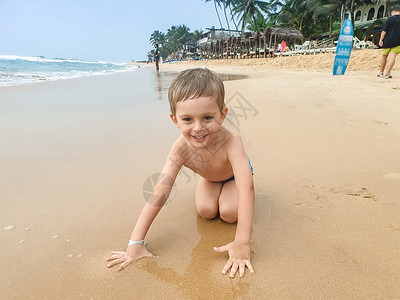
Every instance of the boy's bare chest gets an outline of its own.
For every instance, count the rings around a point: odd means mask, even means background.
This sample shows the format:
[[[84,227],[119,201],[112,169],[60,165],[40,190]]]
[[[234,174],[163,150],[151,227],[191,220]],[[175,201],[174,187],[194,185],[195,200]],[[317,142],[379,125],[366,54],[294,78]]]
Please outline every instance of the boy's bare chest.
[[[195,149],[189,148],[185,156],[185,167],[190,168],[194,172],[210,180],[223,180],[233,171],[229,162],[226,150],[222,148],[217,151],[212,151],[209,149]]]

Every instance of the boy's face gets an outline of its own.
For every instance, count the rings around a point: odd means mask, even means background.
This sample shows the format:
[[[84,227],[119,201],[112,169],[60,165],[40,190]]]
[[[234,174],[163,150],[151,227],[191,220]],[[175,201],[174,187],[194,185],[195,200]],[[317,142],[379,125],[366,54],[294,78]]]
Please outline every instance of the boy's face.
[[[195,147],[203,147],[207,146],[218,131],[225,118],[228,111],[226,107],[221,111],[220,111],[216,100],[211,97],[200,97],[179,102],[176,105],[176,115],[171,114],[170,116],[175,125],[180,129],[184,137]]]

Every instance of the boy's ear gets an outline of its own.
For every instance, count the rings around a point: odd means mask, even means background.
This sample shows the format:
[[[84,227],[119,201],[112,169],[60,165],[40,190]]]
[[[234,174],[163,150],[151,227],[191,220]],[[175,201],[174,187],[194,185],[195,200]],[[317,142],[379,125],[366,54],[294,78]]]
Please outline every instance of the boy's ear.
[[[180,127],[178,123],[178,121],[176,117],[176,116],[171,113],[170,116],[170,117],[172,121],[177,127],[177,128],[181,128]]]
[[[221,111],[221,114],[219,123],[221,126],[224,121],[227,115],[228,111],[228,107],[224,107]]]

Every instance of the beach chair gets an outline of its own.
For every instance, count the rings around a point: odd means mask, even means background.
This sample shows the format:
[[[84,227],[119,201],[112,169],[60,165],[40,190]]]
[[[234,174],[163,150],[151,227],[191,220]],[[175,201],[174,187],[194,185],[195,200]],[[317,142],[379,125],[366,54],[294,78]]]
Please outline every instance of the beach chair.
[[[253,58],[253,56],[256,56],[256,50],[255,52],[252,48],[249,52],[250,58]]]
[[[306,41],[301,45],[302,49],[308,49],[310,46],[310,41]]]
[[[366,46],[366,42],[362,40],[360,40],[356,37],[353,37],[353,48],[362,49],[364,49]]]
[[[356,37],[354,37],[353,40],[353,48],[360,49],[365,49],[367,45],[366,41],[360,40]]]
[[[310,45],[310,41],[306,41],[301,45],[295,45],[295,50],[294,50],[296,54],[308,54],[307,50],[308,50]]]
[[[326,48],[326,53],[335,53],[336,51],[336,47],[329,47],[331,48]]]

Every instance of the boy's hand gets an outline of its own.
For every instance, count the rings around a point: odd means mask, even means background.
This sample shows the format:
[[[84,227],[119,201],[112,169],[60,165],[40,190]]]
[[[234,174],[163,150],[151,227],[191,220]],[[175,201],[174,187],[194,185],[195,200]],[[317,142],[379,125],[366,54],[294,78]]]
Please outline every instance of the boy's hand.
[[[118,271],[123,269],[133,262],[134,262],[144,257],[155,257],[152,253],[148,251],[146,247],[143,245],[133,245],[128,247],[126,251],[116,251],[112,252],[113,255],[107,258],[106,261],[112,261],[106,266],[109,268],[113,267],[115,265],[120,264],[120,265],[117,270],[119,270]]]
[[[252,274],[254,272],[253,268],[250,262],[250,245],[246,243],[247,244],[243,244],[234,241],[222,247],[214,247],[214,250],[218,252],[223,252],[227,251],[229,255],[229,259],[222,271],[223,275],[227,273],[229,269],[231,269],[229,277],[233,278],[239,269],[240,278],[244,276],[245,269],[246,265]]]

